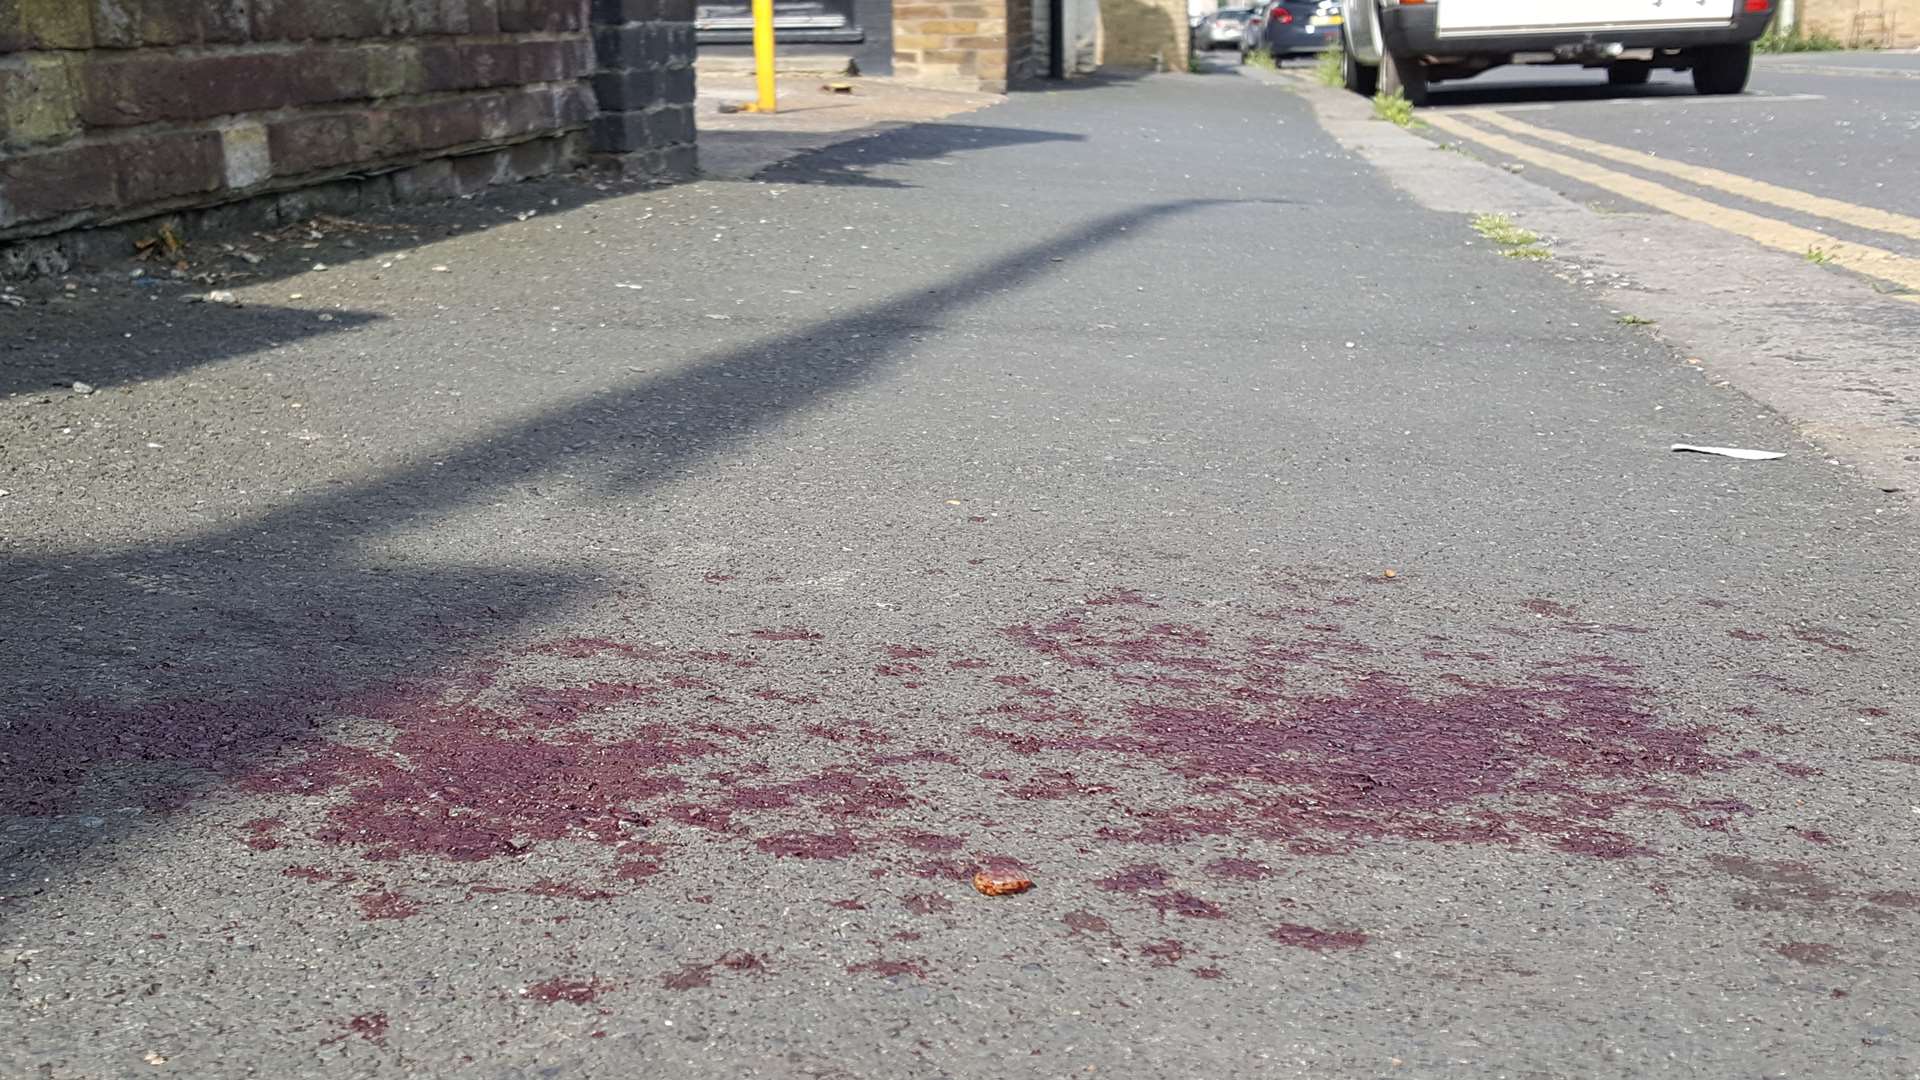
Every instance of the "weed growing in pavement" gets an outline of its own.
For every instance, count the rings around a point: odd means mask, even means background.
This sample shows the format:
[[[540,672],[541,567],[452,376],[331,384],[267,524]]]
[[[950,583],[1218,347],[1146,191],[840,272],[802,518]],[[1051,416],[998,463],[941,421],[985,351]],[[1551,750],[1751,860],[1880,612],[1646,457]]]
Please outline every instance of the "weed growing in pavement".
[[[1186,71],[1190,74],[1199,74],[1203,73],[1207,70],[1201,62],[1199,55],[1194,52],[1189,52],[1187,58],[1187,64]]]
[[[1397,90],[1391,94],[1377,93],[1373,99],[1373,109],[1376,119],[1384,120],[1403,128],[1411,127],[1414,123],[1413,107],[1401,91]]]
[[[1314,78],[1319,84],[1338,89],[1344,85],[1342,49],[1325,49],[1319,53],[1314,70]]]
[[[1271,70],[1278,70],[1278,65],[1270,53],[1263,49],[1255,49],[1244,54],[1244,62],[1253,66]]]
[[[1776,54],[1811,52],[1842,51],[1848,48],[1839,39],[1823,32],[1808,32],[1802,29],[1782,34],[1775,27],[1770,29],[1754,43],[1755,52]]]
[[[1803,257],[1807,262],[1817,265],[1828,265],[1835,261],[1833,253],[1818,247],[1809,247]]]
[[[1471,226],[1476,232],[1496,245],[1504,256],[1531,261],[1549,258],[1551,253],[1543,246],[1539,235],[1519,226],[1506,216],[1499,214],[1481,213],[1472,218]]]
[[[1646,326],[1655,324],[1655,320],[1628,313],[1619,315],[1616,320],[1621,324],[1628,326]]]

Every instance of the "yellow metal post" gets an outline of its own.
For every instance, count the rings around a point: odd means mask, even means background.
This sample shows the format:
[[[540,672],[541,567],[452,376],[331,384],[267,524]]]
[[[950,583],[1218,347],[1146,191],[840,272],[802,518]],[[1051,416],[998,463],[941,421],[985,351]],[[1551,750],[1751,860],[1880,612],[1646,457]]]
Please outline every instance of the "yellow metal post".
[[[751,111],[771,113],[776,111],[774,16],[774,0],[752,0],[753,38],[758,98]]]

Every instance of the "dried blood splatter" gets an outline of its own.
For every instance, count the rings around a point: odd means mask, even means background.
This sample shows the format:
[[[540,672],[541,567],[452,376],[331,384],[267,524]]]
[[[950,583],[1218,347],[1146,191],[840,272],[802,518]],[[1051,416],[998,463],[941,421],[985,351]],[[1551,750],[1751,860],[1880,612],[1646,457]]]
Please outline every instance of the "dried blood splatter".
[[[1352,949],[1364,946],[1370,940],[1365,933],[1357,931],[1330,931],[1297,924],[1282,924],[1270,932],[1269,936],[1280,944],[1317,951]]]

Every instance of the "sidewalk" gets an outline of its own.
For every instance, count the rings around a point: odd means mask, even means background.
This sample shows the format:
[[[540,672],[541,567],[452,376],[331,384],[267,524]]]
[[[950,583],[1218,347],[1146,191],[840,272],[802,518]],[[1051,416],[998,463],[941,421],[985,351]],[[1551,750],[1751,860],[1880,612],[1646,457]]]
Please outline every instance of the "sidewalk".
[[[778,81],[778,113],[722,112],[719,107],[743,105],[756,99],[755,81],[751,74],[702,70],[699,74],[697,113],[700,164],[703,176],[714,179],[743,179],[795,154],[921,122],[932,121],[983,108],[1005,99],[1003,95],[922,88],[885,79],[836,76],[782,76]],[[826,86],[850,86],[848,93],[831,92]]]

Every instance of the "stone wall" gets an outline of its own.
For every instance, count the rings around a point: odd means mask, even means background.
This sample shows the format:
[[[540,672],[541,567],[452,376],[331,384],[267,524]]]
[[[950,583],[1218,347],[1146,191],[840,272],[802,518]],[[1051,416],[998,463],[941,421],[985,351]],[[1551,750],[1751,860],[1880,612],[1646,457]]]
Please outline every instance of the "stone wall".
[[[1007,88],[1010,60],[1008,15],[1010,0],[897,0],[893,9],[894,75],[917,82],[999,92]]]
[[[654,144],[606,146],[618,154],[691,144],[691,0],[646,0],[631,6],[594,2],[592,13],[614,20],[615,51],[596,50],[587,0],[0,0],[0,242],[276,193],[351,176],[386,175],[433,161],[422,181],[444,176],[476,184],[573,163],[595,108],[592,77],[602,68],[623,76],[615,112],[639,115]],[[685,38],[662,23],[684,6]],[[442,194],[445,184],[396,185]]]
[[[1185,0],[1099,0],[1101,32],[1100,63],[1103,68],[1127,70],[1186,70],[1189,33]]]
[[[1798,22],[1803,31],[1827,35],[1849,46],[1875,48],[1907,48],[1920,46],[1920,0],[1799,0]]]

